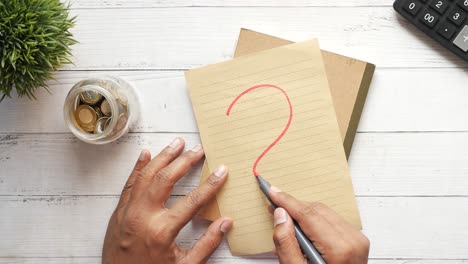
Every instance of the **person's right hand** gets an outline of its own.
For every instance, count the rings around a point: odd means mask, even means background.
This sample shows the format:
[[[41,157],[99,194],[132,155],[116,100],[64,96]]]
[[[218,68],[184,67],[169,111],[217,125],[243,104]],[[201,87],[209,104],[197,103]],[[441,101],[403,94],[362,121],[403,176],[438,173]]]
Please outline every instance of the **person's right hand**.
[[[279,207],[274,212],[274,234],[273,238],[276,248],[276,253],[278,256],[281,264],[288,264],[307,263],[296,240],[294,231],[292,218],[295,219],[308,238],[309,238],[328,264],[367,264],[369,251],[370,243],[367,237],[344,220],[338,214],[328,207],[320,203],[311,203],[299,201],[290,195],[281,191],[275,187],[271,187],[269,193],[272,199]]]

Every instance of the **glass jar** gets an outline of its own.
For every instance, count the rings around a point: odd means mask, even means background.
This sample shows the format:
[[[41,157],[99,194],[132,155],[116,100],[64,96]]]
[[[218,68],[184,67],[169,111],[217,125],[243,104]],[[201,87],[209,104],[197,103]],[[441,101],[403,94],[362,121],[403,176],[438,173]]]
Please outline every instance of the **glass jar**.
[[[127,82],[117,77],[105,76],[106,77],[93,78],[82,80],[72,87],[65,100],[64,109],[64,117],[67,126],[76,137],[88,143],[95,144],[105,144],[116,140],[122,136],[128,131],[130,126],[136,122],[139,116],[139,104],[138,97],[134,88]]]

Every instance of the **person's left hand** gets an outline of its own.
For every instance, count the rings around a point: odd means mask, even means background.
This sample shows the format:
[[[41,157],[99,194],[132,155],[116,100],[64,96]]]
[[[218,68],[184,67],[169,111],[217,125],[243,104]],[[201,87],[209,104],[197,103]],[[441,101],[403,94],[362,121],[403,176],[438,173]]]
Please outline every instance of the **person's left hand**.
[[[125,186],[118,204],[109,222],[103,248],[102,263],[106,264],[135,263],[143,264],[148,263],[154,264],[163,263],[205,263],[221,242],[224,234],[232,227],[232,220],[228,218],[221,218],[212,223],[202,237],[188,250],[181,249],[176,245],[175,240],[179,232],[195,215],[200,208],[215,196],[227,179],[227,170],[225,166],[218,167],[208,180],[179,201],[171,209],[165,208],[165,203],[169,198],[174,185],[187,171],[203,157],[204,153],[200,145],[180,155],[184,148],[184,142],[181,138],[177,138],[152,160],[148,151],[143,150]]]

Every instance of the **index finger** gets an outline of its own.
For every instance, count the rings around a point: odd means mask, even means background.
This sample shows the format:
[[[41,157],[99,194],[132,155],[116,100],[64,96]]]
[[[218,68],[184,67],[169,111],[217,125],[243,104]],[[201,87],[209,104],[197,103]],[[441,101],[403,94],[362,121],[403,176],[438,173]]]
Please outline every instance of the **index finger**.
[[[168,219],[168,221],[172,223],[170,232],[176,235],[196,214],[205,204],[215,197],[216,193],[220,190],[226,181],[228,173],[226,168],[223,164],[215,170],[205,182],[177,202],[165,215]]]
[[[119,208],[127,203],[129,199],[131,193],[135,182],[137,177],[142,174],[142,171],[145,166],[149,163],[151,158],[151,154],[148,150],[144,149],[140,154],[140,155],[134,167],[134,168],[129,177],[123,188],[119,202],[117,207]]]

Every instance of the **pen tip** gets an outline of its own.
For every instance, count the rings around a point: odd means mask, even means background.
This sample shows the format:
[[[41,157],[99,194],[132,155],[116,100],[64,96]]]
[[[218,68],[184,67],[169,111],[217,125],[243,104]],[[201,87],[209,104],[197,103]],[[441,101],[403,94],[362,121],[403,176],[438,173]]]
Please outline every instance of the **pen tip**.
[[[259,174],[254,167],[253,172],[254,176],[257,177],[259,176]]]

